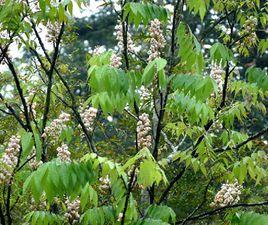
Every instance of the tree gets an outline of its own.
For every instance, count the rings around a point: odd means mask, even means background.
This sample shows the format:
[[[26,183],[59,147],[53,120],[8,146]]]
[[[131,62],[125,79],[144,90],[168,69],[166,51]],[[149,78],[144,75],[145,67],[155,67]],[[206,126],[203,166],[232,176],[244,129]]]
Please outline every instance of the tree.
[[[251,208],[265,214],[268,203],[265,191],[267,180],[267,124],[254,125],[251,121],[266,121],[268,86],[268,78],[266,70],[251,65],[241,77],[238,67],[245,69],[243,59],[266,53],[267,41],[258,32],[265,33],[268,19],[267,2],[255,0],[240,1],[224,0],[217,1],[191,0],[157,4],[153,2],[105,2],[104,7],[110,7],[118,17],[118,23],[115,28],[117,45],[114,49],[102,51],[98,46],[85,60],[85,65],[72,63],[77,58],[69,57],[69,47],[75,39],[72,15],[74,3],[83,8],[85,1],[50,1],[6,0],[0,4],[1,31],[0,60],[5,66],[1,73],[0,103],[2,155],[0,159],[0,181],[2,194],[0,200],[0,218],[1,224],[140,224],[204,224],[212,218],[215,224],[227,223],[232,224],[267,224],[267,215],[242,211]],[[88,90],[83,96],[76,93],[76,78],[69,79],[69,75],[82,68],[87,71],[88,77],[85,82]],[[26,52],[23,58],[17,60],[7,52],[15,43]],[[213,31],[216,41],[208,49],[204,37]],[[203,22],[208,12],[215,15],[216,21],[209,25]],[[201,23],[201,35],[195,34],[192,30],[197,23]],[[191,15],[198,19],[189,26],[186,19]],[[220,32],[215,32],[219,24],[225,25]],[[41,34],[40,29],[47,33],[45,41]]]

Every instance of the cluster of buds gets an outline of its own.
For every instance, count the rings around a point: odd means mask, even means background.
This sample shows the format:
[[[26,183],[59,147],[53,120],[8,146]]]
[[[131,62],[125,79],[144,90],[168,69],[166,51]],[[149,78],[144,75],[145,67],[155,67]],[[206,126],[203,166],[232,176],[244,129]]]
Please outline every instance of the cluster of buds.
[[[140,95],[141,102],[145,102],[151,99],[152,96],[149,89],[142,85],[138,91],[138,92]]]
[[[61,161],[66,162],[71,162],[71,157],[70,159],[71,154],[69,150],[68,151],[68,146],[65,144],[63,144],[63,145],[57,148],[57,156]]]
[[[123,213],[121,211],[118,216],[118,217],[117,221],[120,222],[122,221],[123,217]]]
[[[38,203],[33,199],[35,198],[31,198],[30,203],[30,210],[33,211],[45,211],[47,207],[47,205],[46,198],[44,194],[42,194],[41,197],[40,201]]]
[[[93,130],[93,126],[94,120],[96,117],[98,111],[97,109],[93,107],[89,107],[89,108],[82,111],[81,113],[81,117],[86,127],[89,131],[92,131]]]
[[[257,41],[257,36],[255,32],[256,27],[258,23],[258,21],[256,17],[250,16],[250,18],[244,22],[243,28],[239,34],[240,37],[245,37],[239,41],[238,44],[238,51],[242,53],[246,53],[248,48],[253,46],[256,45]]]
[[[0,160],[0,164],[2,164],[0,170],[0,184],[7,181],[7,180],[11,178],[12,174],[12,170],[16,165],[18,160],[18,156],[20,149],[20,136],[12,136],[10,139],[7,147],[2,158]]]
[[[223,90],[223,76],[225,73],[225,72],[220,65],[215,64],[217,63],[212,63],[211,73],[210,74],[211,78],[215,80],[218,87],[219,94],[221,94]]]
[[[117,39],[118,43],[117,45],[121,53],[122,51],[123,53],[124,47],[123,25],[121,21],[119,20],[117,21],[118,23],[115,27],[116,41]],[[131,37],[131,35],[127,30],[127,45],[128,51],[133,52],[135,52],[135,46],[133,41]]]
[[[28,164],[32,170],[36,170],[41,164],[42,166],[42,161],[37,161],[35,155],[35,153],[36,151],[34,147],[32,155],[28,158],[32,158],[29,162],[29,164]]]
[[[141,149],[145,147],[150,148],[152,143],[152,138],[150,132],[151,134],[151,125],[149,117],[149,115],[145,113],[143,113],[143,114],[139,116],[139,120],[137,124],[137,130],[138,147]]]
[[[53,24],[49,22],[46,27],[47,28],[47,32],[46,37],[48,42],[52,42],[55,43],[59,35],[61,27],[60,23],[56,22]]]
[[[234,183],[228,183],[228,182],[222,185],[220,190],[216,195],[213,202],[211,204],[212,207],[218,207],[216,206],[222,207],[229,206],[238,203],[240,200],[240,198],[242,187],[238,182],[236,179]]]
[[[222,122],[221,124],[218,120],[217,122],[213,123],[212,128],[211,126],[211,130],[212,130],[217,133],[219,133],[223,128]]]
[[[37,106],[38,105],[34,102],[31,103],[30,101],[27,105],[27,109],[30,116],[31,117],[35,118],[37,114],[36,110]],[[19,116],[20,114],[20,118],[25,119],[25,115],[23,110],[21,110]],[[27,99],[26,100],[27,102]]]
[[[66,199],[65,203],[67,207],[67,211],[64,215],[67,220],[68,220],[70,224],[75,224],[79,222],[80,215],[79,214],[80,202],[79,198],[75,199],[72,203],[67,197],[67,201]]]
[[[110,185],[110,182],[111,184],[108,174],[107,176],[103,178],[104,177],[99,178],[100,183],[101,181],[100,189],[106,190],[109,189]]]
[[[151,23],[149,28],[150,38],[151,36],[150,43],[150,48],[148,60],[149,62],[154,60],[155,58],[160,57],[161,51],[162,48],[163,50],[165,43],[165,39],[163,35],[163,32],[161,28],[161,24],[159,20],[158,19],[154,19]]]
[[[101,55],[104,51],[105,49],[105,47],[103,46],[97,45],[96,47],[95,45],[94,51],[93,49],[92,55],[97,56]]]
[[[113,52],[110,59],[110,66],[111,66],[115,68],[119,68],[122,64],[122,57],[119,55]]]
[[[42,133],[42,138],[45,138],[49,136],[55,138],[59,136],[63,129],[64,130],[66,127],[66,123],[70,121],[70,114],[62,112],[59,116],[59,118],[58,119],[54,119],[49,126],[46,127],[43,134]]]
[[[28,110],[29,114],[35,118],[37,113],[36,112],[36,106],[37,106],[36,102],[33,102],[34,97],[36,94],[36,90],[34,89],[30,89],[29,92],[29,94],[25,99],[28,106]]]
[[[5,0],[0,0],[0,6],[3,6],[5,4]]]

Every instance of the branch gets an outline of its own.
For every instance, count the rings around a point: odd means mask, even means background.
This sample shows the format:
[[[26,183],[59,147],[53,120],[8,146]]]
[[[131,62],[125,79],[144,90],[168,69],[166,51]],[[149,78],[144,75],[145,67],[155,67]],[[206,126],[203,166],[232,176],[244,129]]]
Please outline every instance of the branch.
[[[17,114],[15,110],[7,103],[6,103],[4,98],[2,94],[0,92],[0,98],[4,103],[7,108],[10,112],[15,118],[18,122],[23,128],[23,129],[27,130],[27,126],[25,125],[21,119]]]
[[[133,181],[135,177],[136,166],[135,166],[132,172],[129,183],[128,184],[128,188],[126,197],[124,206],[122,219],[121,221],[121,225],[124,225],[125,221],[126,211],[127,213],[128,204],[132,188],[135,184],[135,182],[133,182]]]
[[[257,133],[249,137],[244,141],[240,143],[233,147],[229,147],[217,149],[215,151],[216,153],[220,152],[224,152],[230,150],[237,150],[248,143],[249,142],[263,135],[268,132],[268,127],[265,128]]]
[[[7,62],[7,64],[13,76],[15,82],[16,88],[19,94],[23,107],[23,112],[26,120],[27,128],[30,131],[32,131],[30,118],[28,110],[28,107],[26,101],[24,97],[23,91],[21,87],[17,72],[16,71],[13,64],[7,54],[4,54],[5,58]],[[3,51],[2,48],[1,50]]]
[[[0,220],[2,225],[3,225],[7,224],[5,223],[5,219],[4,214],[2,209],[2,205],[0,203]]]
[[[162,130],[161,133],[165,141],[169,146],[172,150],[174,154],[176,151],[177,153],[178,146],[175,147],[173,143],[169,140],[166,133]]]
[[[202,213],[193,217],[191,217],[187,220],[190,221],[197,220],[206,218],[218,213],[224,211],[228,209],[242,207],[248,208],[249,207],[255,207],[268,205],[268,201],[264,201],[266,202],[252,203],[241,203],[233,205],[223,207],[219,208],[209,211]],[[176,224],[179,224],[183,221],[177,221]]]
[[[186,223],[195,213],[196,212],[204,205],[207,199],[207,197],[208,189],[212,181],[212,180],[211,178],[205,188],[204,196],[202,201],[189,215],[182,221],[182,225],[185,225]]]
[[[45,108],[42,121],[42,133],[43,133],[47,123],[48,115],[50,108],[51,93],[53,80],[53,73],[56,63],[56,59],[57,61],[59,51],[59,47],[63,33],[64,33],[65,23],[63,22],[60,29],[60,32],[56,41],[54,52],[51,63],[50,69],[47,74],[48,76],[48,84],[47,91],[46,95]],[[45,162],[46,160],[46,155],[45,148],[43,148],[42,157],[42,161]]]
[[[177,174],[171,181],[168,186],[164,191],[159,200],[157,204],[159,205],[160,204],[166,199],[169,193],[169,192],[174,185],[183,175],[186,170],[186,166],[183,166],[180,172],[180,173]]]

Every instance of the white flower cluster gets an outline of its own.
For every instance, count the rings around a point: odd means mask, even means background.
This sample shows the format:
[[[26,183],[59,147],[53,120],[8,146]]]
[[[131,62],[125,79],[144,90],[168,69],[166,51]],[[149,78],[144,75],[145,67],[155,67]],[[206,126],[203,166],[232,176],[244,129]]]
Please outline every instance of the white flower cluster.
[[[70,121],[70,114],[63,112],[59,115],[59,117],[58,119],[54,119],[49,126],[46,127],[43,134],[42,135],[43,138],[49,137],[56,138],[59,136],[63,129],[64,130],[66,127],[66,123]]]
[[[94,120],[96,117],[98,111],[97,109],[93,107],[89,107],[88,109],[82,110],[81,115],[81,117],[85,125],[89,131],[92,131],[93,129],[92,124],[93,126]]]
[[[101,177],[102,178],[99,178],[100,183],[101,182],[100,188],[105,190],[109,189],[110,185],[110,182],[111,184],[108,174],[105,178]]]
[[[245,37],[245,42],[249,44],[251,43],[255,43],[257,38],[257,36],[255,32],[256,27],[258,23],[258,22],[257,18],[256,18],[252,16],[247,20],[246,21],[244,25],[245,32],[249,35]]]
[[[217,122],[213,123],[212,127],[211,125],[211,130],[214,132],[218,133],[219,132],[223,129],[223,126],[221,122],[219,121],[215,121]]]
[[[98,56],[104,52],[105,48],[104,46],[97,45],[96,47],[95,45],[94,51],[93,49],[92,55],[97,56]]]
[[[75,224],[79,222],[80,215],[79,214],[80,202],[79,198],[75,199],[72,203],[67,197],[67,201],[66,199],[65,203],[67,207],[67,211],[64,215],[66,219],[67,218],[70,223],[71,224]]]
[[[37,158],[32,156],[34,156],[36,151],[34,147],[33,152],[32,154],[29,158],[33,157],[29,162],[29,165],[32,170],[36,170],[40,165],[42,165],[43,162],[42,161],[38,161],[35,159]]]
[[[149,115],[145,113],[143,113],[143,114],[139,116],[139,120],[137,124],[137,130],[138,147],[141,149],[145,147],[150,148],[152,143],[152,138],[150,132],[151,134],[151,125],[149,117]]]
[[[110,59],[110,64],[112,67],[119,68],[122,64],[122,57],[119,55],[123,53],[124,49],[124,42],[123,29],[123,25],[121,21],[119,20],[118,19],[117,24],[115,27],[115,32],[116,40],[118,41],[117,46],[119,48],[119,52],[117,55],[114,51]],[[127,47],[128,51],[135,52],[135,46],[133,41],[129,32],[127,32]]]
[[[142,85],[138,91],[139,95],[140,93],[140,98],[142,102],[144,102],[150,100],[152,96],[149,89]]]
[[[71,157],[70,159],[71,154],[69,150],[68,151],[68,146],[66,144],[62,144],[62,146],[58,147],[57,150],[57,157],[62,161],[67,162],[71,162]]]
[[[43,193],[40,198],[41,198],[39,202],[36,202],[33,197],[31,198],[30,203],[30,210],[33,211],[45,211],[47,207],[46,197],[45,197],[44,193]]]
[[[122,221],[123,217],[123,213],[121,211],[118,216],[118,217],[117,221],[120,222]]]
[[[47,32],[46,37],[48,42],[53,42],[55,43],[59,35],[61,27],[60,23],[57,22],[53,24],[49,22],[46,27],[47,28]]]
[[[163,50],[165,43],[165,39],[163,35],[163,32],[161,28],[161,23],[158,19],[154,19],[151,23],[149,29],[150,36],[151,38],[150,43],[150,47],[148,60],[149,62],[154,60],[155,58],[160,57],[161,51],[162,48]]]
[[[113,52],[110,59],[110,66],[111,66],[115,68],[119,68],[122,64],[122,57],[119,55]]]
[[[241,37],[245,37],[240,41],[238,41],[238,48],[240,52],[243,52],[243,49],[251,47],[255,45],[257,41],[258,38],[257,37],[255,30],[258,23],[258,21],[256,17],[250,16],[250,18],[244,22],[243,29],[239,32],[239,36]]]
[[[222,93],[223,89],[223,76],[225,73],[225,72],[220,65],[215,64],[217,63],[212,63],[211,73],[210,74],[211,78],[215,80],[218,87],[218,90],[220,94]]]
[[[117,24],[115,27],[116,39],[118,42],[118,44],[117,45],[121,53],[122,51],[123,53],[124,47],[124,43],[123,38],[124,40],[123,33],[123,26],[121,21],[119,20],[118,19]],[[127,45],[128,51],[135,52],[135,46],[130,33],[127,30]]]
[[[0,164],[2,164],[0,170],[0,184],[7,181],[12,175],[12,170],[16,165],[18,160],[18,156],[20,149],[20,140],[21,140],[20,136],[15,136],[13,135],[10,139],[7,147],[4,153],[2,158],[0,160]]]
[[[240,201],[240,197],[242,188],[241,184],[240,186],[237,180],[233,183],[227,183],[223,184],[220,190],[216,195],[213,202],[211,204],[212,207],[218,207],[216,206],[223,207],[235,204],[239,202]]]

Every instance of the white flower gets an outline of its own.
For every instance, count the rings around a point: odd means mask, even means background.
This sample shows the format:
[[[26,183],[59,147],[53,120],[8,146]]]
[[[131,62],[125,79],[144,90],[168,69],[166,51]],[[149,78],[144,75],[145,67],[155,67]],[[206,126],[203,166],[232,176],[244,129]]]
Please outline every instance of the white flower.
[[[119,68],[122,64],[122,58],[117,54],[113,53],[111,56],[110,61],[110,65],[115,68]]]
[[[139,116],[139,120],[137,124],[137,130],[136,128],[137,133],[138,145],[140,149],[144,148],[145,147],[150,148],[152,143],[151,130],[151,125],[149,117],[149,115],[145,113],[143,113],[143,114]]]
[[[21,140],[20,136],[15,136],[13,135],[10,139],[7,147],[4,153],[2,158],[0,160],[1,167],[0,168],[0,184],[7,181],[7,180],[11,178],[14,167],[17,165],[19,152],[20,152],[20,140]]]
[[[92,127],[98,111],[97,109],[93,107],[88,107],[90,108],[83,110],[82,108],[81,117],[86,127],[89,131],[92,131],[93,129],[93,127]]]
[[[123,215],[123,213],[119,213],[117,221],[119,222],[122,221]]]
[[[60,134],[66,127],[66,123],[70,121],[70,114],[69,114],[62,112],[59,116],[59,118],[58,119],[54,119],[49,126],[46,127],[43,134],[42,135],[43,138],[51,137],[54,141],[57,139]]]
[[[164,40],[163,32],[161,28],[161,24],[159,20],[158,19],[154,19],[151,23],[149,28],[150,38],[151,36],[150,43],[150,48],[148,60],[149,62],[154,60],[155,58],[160,57],[161,51],[164,47],[165,43],[165,38]]]
[[[224,84],[223,76],[225,73],[225,72],[221,66],[216,64],[217,63],[212,63],[212,66],[210,75],[212,79],[214,79],[217,84],[220,95],[221,94],[223,90],[223,82]]]
[[[116,41],[117,39],[118,43],[117,45],[121,53],[122,51],[123,53],[124,48],[124,44],[123,29],[122,22],[119,20],[117,21],[118,23],[115,27]],[[135,52],[135,46],[130,33],[128,31],[127,34],[127,45],[128,51]]]
[[[74,224],[79,222],[80,214],[79,215],[80,202],[79,198],[78,198],[71,202],[68,197],[66,201],[65,202],[65,203],[67,207],[67,211],[64,215],[68,220],[71,224]]]
[[[223,184],[220,190],[215,196],[214,200],[211,204],[212,207],[218,207],[216,206],[222,207],[235,204],[239,202],[240,201],[240,197],[242,188],[241,184],[240,186],[237,180],[233,183],[227,183]]]
[[[71,154],[69,150],[68,151],[68,146],[65,144],[63,144],[63,145],[57,148],[57,157],[62,161],[71,162],[71,157],[70,159]]]

